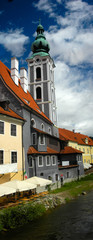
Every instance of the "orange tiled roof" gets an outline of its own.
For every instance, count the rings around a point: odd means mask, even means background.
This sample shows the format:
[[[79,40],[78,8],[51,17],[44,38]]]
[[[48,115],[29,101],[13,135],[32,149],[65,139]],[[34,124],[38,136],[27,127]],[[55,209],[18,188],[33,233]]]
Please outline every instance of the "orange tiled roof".
[[[17,114],[9,108],[9,111],[4,110],[0,105],[0,114],[6,115],[17,119],[24,120],[24,119]]]
[[[45,152],[40,152],[36,150],[33,146],[30,146],[28,150],[27,154],[56,154],[60,153],[56,151],[48,147],[47,146],[47,151]]]
[[[65,146],[64,149],[63,148],[60,152],[60,154],[71,154],[78,153],[82,153],[82,151],[78,150],[68,146]]]
[[[75,132],[65,129],[59,128],[59,137],[62,141],[63,140],[63,136],[64,137],[66,141],[70,141],[75,142],[81,145],[88,145],[93,146],[93,140],[89,137],[86,135],[85,135]],[[88,143],[86,143],[86,139],[88,139]]]
[[[19,79],[19,84],[18,86],[16,85],[11,77],[11,72],[0,60],[0,74],[2,77],[4,81],[4,82],[10,90],[12,90],[13,93],[26,105],[32,109],[40,115],[46,119],[50,122],[52,123],[48,117],[47,119],[47,116],[42,112],[37,104],[29,92],[27,90],[27,93],[25,92],[24,91],[20,84],[20,80]]]

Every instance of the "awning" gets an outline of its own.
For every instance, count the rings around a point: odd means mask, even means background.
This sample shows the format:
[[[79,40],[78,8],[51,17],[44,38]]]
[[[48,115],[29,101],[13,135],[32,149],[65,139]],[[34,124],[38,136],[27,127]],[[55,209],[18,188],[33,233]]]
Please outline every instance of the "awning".
[[[6,164],[0,165],[0,174],[4,174],[13,172],[17,172],[17,163],[14,163],[10,164]]]
[[[7,195],[8,195],[12,194],[16,192],[16,190],[7,186],[3,186],[3,184],[0,184],[0,197]]]
[[[36,185],[31,183],[25,182],[27,181],[23,181],[13,180],[15,181],[11,181],[1,184],[0,187],[1,185],[5,187],[9,187],[15,189],[16,192],[19,192],[31,190],[36,188]]]
[[[30,178],[24,181],[26,182],[36,184],[38,186],[44,186],[52,184],[52,181],[47,179],[41,178],[35,176],[31,178]]]

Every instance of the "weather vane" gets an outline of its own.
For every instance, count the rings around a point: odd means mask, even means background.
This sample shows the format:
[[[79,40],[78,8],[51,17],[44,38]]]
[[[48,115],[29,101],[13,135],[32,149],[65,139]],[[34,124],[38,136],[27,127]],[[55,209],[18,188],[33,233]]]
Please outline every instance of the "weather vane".
[[[39,17],[39,24],[41,24],[41,19]]]

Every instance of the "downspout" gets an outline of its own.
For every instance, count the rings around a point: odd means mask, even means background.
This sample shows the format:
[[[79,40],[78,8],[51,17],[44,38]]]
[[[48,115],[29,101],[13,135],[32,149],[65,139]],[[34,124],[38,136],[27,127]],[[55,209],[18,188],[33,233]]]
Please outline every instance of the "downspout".
[[[24,181],[24,161],[23,148],[23,128],[24,122],[22,125],[22,174],[23,176],[22,177]]]
[[[35,176],[37,176],[36,167],[36,155],[34,155],[34,166],[35,170],[34,168],[35,172]]]

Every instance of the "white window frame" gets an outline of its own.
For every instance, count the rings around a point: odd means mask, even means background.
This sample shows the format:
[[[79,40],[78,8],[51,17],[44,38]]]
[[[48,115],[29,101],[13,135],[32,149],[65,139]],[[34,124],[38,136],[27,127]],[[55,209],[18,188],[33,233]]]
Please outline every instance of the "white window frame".
[[[34,118],[30,118],[32,119],[30,120],[34,122],[34,126],[30,125],[34,128],[36,128],[36,122]]]
[[[46,166],[50,166],[51,165],[50,162],[50,156],[48,154],[46,157]],[[49,157],[49,164],[47,164],[47,157]]]
[[[35,100],[39,101],[38,100],[40,99],[37,99],[36,89],[39,87],[41,88],[41,102],[43,98],[43,88],[41,84],[37,85],[35,87]]]
[[[32,166],[29,166],[29,168],[33,168],[33,157],[31,155],[32,162]],[[28,164],[29,162],[29,156],[28,158]]]
[[[51,134],[51,128],[49,126],[49,134]]]
[[[45,127],[43,123],[41,125],[41,130],[44,131],[45,131]],[[43,128],[42,129],[42,127],[43,127]]]
[[[43,167],[43,160],[43,156],[38,156],[38,167]],[[41,157],[42,159],[42,165],[39,165],[39,157]]]
[[[4,165],[4,149],[0,149],[0,151],[3,151],[3,164],[0,164],[1,166]]]
[[[45,138],[44,134],[42,134],[43,136],[44,143],[41,143],[41,134],[39,137],[39,144],[41,145],[45,145]]]
[[[5,122],[1,120],[0,121],[1,122],[3,122],[4,124],[4,133],[0,133],[0,135],[4,135],[5,134]]]
[[[10,152],[11,156],[10,160],[11,158],[11,164],[16,163],[18,163],[18,151],[16,150],[11,150]],[[16,162],[12,162],[12,152],[16,152],[17,154],[17,161]]]
[[[50,157],[52,158],[52,164],[53,166],[56,165],[56,156],[54,155]],[[55,158],[55,164],[53,164],[53,158]]]
[[[13,137],[17,137],[17,124],[11,123],[10,126],[10,136]],[[11,132],[11,126],[14,125],[16,126],[16,135],[12,135]]]

